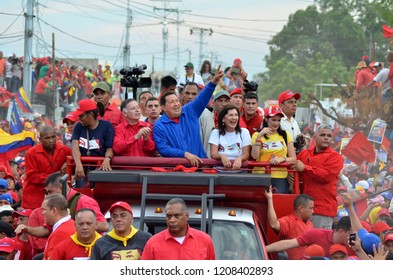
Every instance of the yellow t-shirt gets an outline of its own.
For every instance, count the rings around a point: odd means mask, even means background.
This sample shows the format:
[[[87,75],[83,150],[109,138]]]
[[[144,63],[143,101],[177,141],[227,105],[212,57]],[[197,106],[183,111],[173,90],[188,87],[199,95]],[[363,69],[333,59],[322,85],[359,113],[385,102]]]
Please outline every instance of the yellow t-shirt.
[[[261,147],[260,154],[257,161],[264,161],[269,162],[273,155],[279,157],[287,157],[287,145],[286,145],[283,137],[277,133],[270,135],[268,135],[269,139],[264,138],[266,137],[261,137]],[[288,174],[286,167],[271,167],[271,178],[286,178]],[[265,173],[265,167],[256,167],[253,169],[253,173]],[[254,144],[258,135],[258,132],[256,132],[252,135],[252,139],[251,143]],[[292,138],[289,133],[286,132],[287,138],[287,143],[293,142]]]

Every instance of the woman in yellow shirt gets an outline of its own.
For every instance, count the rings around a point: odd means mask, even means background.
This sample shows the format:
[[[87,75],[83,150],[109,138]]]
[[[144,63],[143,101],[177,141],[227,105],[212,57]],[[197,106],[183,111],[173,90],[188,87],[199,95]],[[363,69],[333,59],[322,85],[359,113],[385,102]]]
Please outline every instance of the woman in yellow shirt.
[[[280,120],[284,115],[280,107],[276,105],[269,107],[268,112],[263,122],[263,127],[261,131],[253,133],[251,144],[252,142],[251,157],[257,161],[261,161],[268,162],[272,165],[277,165],[286,162],[294,162],[296,159],[296,154],[292,139],[289,133],[283,130],[280,125]],[[286,167],[271,167],[271,181],[273,188],[277,189],[278,193],[289,193],[289,185],[287,178],[288,173]],[[253,173],[265,173],[263,168],[254,168]]]

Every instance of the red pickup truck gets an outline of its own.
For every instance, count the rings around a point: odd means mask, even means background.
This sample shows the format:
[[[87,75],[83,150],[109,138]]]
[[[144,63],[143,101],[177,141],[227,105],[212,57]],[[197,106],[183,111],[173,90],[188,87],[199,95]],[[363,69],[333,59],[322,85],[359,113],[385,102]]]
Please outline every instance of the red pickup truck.
[[[113,171],[91,171],[88,176],[90,186],[77,190],[95,197],[98,202],[103,213],[107,212],[111,204],[119,200],[128,201],[133,208],[134,218],[134,225],[140,229],[154,234],[166,228],[164,211],[166,202],[173,197],[180,197],[186,201],[190,215],[189,222],[191,226],[202,230],[210,234],[213,240],[217,259],[248,259],[257,260],[270,258],[265,249],[266,244],[278,240],[277,236],[267,225],[267,203],[264,195],[265,187],[270,185],[270,174],[254,174],[250,172],[254,166],[265,166],[268,173],[269,167],[268,163],[249,161],[243,163],[242,170],[237,171],[223,169],[221,162],[213,160],[204,160],[204,166],[189,174],[188,160],[177,158],[114,157],[111,163]],[[294,194],[278,194],[273,197],[278,217],[288,214],[293,210],[293,201],[299,190],[298,175],[295,174]],[[83,165],[99,166],[104,158],[97,157],[82,157]],[[71,156],[67,161],[67,174],[72,175],[75,165]]]

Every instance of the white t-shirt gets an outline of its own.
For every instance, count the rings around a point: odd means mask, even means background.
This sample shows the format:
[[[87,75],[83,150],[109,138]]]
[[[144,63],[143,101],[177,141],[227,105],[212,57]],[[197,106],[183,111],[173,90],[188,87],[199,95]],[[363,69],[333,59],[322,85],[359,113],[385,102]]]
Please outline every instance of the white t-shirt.
[[[209,143],[212,144],[217,145],[219,154],[222,154],[228,157],[229,160],[234,160],[242,155],[242,149],[243,147],[251,145],[251,138],[249,132],[246,128],[241,128],[241,133],[231,132],[226,132],[225,135],[219,135],[219,129],[214,129],[210,136]]]
[[[281,128],[286,131],[291,135],[293,141],[296,142],[296,138],[301,132],[298,124],[295,118],[291,117],[291,119],[289,119],[285,116],[281,118]]]
[[[388,77],[389,71],[390,70],[386,68],[382,68],[377,75],[373,80],[376,82],[378,82],[382,85],[383,81],[384,83]],[[383,92],[384,92],[390,89],[390,82],[388,82],[384,84],[383,88]]]
[[[182,86],[184,87],[187,82],[193,82],[199,85],[204,85],[204,84],[203,80],[201,76],[197,74],[195,74],[191,77],[186,77],[186,75],[181,75],[178,81],[178,86]]]

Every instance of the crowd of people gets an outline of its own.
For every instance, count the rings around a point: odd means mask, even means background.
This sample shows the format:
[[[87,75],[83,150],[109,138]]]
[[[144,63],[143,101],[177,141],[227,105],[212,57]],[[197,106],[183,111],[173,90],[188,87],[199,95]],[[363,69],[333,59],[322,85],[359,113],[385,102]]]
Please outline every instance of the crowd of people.
[[[112,171],[111,161],[115,156],[185,158],[191,167],[202,167],[206,158],[218,160],[226,171],[248,172],[257,174],[270,172],[272,185],[266,189],[268,223],[282,240],[267,246],[268,253],[286,251],[288,259],[309,259],[313,257],[322,257],[334,259],[374,259],[391,258],[393,235],[391,180],[393,173],[393,164],[390,154],[386,162],[378,161],[358,167],[346,163],[337,144],[345,135],[322,123],[311,131],[301,130],[295,118],[297,104],[302,94],[286,90],[277,95],[277,103],[264,108],[259,107],[256,83],[247,80],[247,74],[239,58],[234,59],[233,64],[222,71],[221,66],[214,69],[209,61],[203,61],[200,73],[195,73],[193,63],[189,62],[184,65],[185,73],[177,79],[169,75],[161,78],[161,91],[159,96],[148,90],[139,93],[138,99],[121,100],[120,87],[116,88],[119,76],[111,73],[110,66],[92,71],[67,65],[52,71],[50,58],[38,60],[35,68],[38,79],[35,95],[50,109],[53,102],[50,89],[38,94],[39,82],[47,80],[45,89],[51,88],[52,74],[63,92],[62,97],[67,104],[77,102],[76,110],[67,112],[61,125],[54,125],[48,118],[49,110],[45,115],[35,114],[33,120],[24,120],[23,129],[36,132],[37,144],[0,168],[0,238],[0,256],[7,259],[76,259],[80,258],[105,259],[215,259],[213,243],[209,236],[188,226],[188,215],[185,202],[175,197],[166,204],[167,230],[153,236],[134,227],[132,207],[126,202],[118,201],[109,208],[113,230],[108,232],[108,224],[94,199],[76,190],[88,184],[88,175],[92,167],[83,165],[81,157],[98,156],[104,158],[97,170]],[[299,172],[302,184],[294,203],[294,212],[288,216],[277,218],[273,202],[275,194],[289,194],[294,192],[294,175],[286,168]],[[72,156],[75,162],[74,181],[76,188],[63,187],[60,176],[65,172],[67,156]],[[242,168],[242,163],[248,160],[264,162],[271,166],[270,170],[260,166],[248,171]],[[366,196],[369,205],[362,210],[354,208],[352,202]],[[349,234],[357,232],[353,245],[348,243]],[[3,121],[1,125],[4,132],[10,133],[9,124]],[[381,67],[377,61],[370,69]]]

